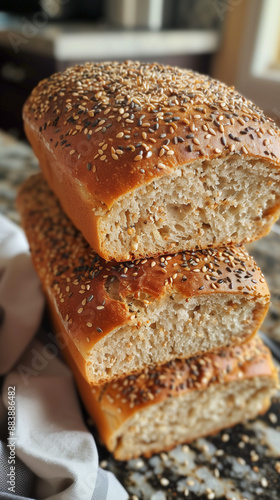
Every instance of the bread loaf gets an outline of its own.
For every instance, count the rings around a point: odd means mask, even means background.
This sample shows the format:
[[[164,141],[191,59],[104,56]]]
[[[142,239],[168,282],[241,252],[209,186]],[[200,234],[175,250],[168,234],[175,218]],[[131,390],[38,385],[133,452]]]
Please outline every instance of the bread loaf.
[[[269,292],[262,273],[253,260],[242,247],[230,246],[226,248],[191,251],[163,257],[139,260],[124,263],[106,262],[96,254],[63,212],[58,201],[40,174],[26,181],[21,188],[18,199],[18,206],[30,246],[34,265],[41,279],[56,330],[63,337],[85,378],[93,384],[99,384],[141,370],[152,364],[162,364],[177,357],[184,358],[248,340],[257,330],[268,308]]]
[[[97,253],[105,259],[123,261],[181,251],[249,242],[266,234],[280,213],[280,137],[278,127],[255,106],[231,88],[208,77],[182,69],[135,62],[86,64],[58,73],[39,83],[25,104],[23,114],[26,134],[38,158],[45,177],[68,215]]]
[[[271,397],[277,388],[278,377],[269,352],[257,336],[254,340],[231,349],[224,349],[214,354],[208,354],[186,360],[176,360],[160,367],[146,369],[143,373],[123,378],[100,387],[91,387],[84,379],[69,356],[68,361],[72,366],[83,402],[96,424],[103,441],[118,460],[125,460],[142,455],[146,456],[169,449],[180,443],[189,442],[252,418],[268,409]]]

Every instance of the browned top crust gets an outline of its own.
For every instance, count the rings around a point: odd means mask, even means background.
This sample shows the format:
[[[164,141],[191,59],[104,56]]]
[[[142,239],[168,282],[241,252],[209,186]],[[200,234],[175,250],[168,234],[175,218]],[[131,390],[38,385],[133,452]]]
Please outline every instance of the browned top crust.
[[[269,292],[263,275],[254,261],[241,246],[193,251],[153,258],[121,263],[104,261],[93,251],[80,232],[76,229],[62,210],[58,201],[40,174],[29,178],[20,189],[17,203],[22,217],[22,222],[28,238],[35,267],[42,281],[43,286],[68,333],[81,352],[88,353],[97,341],[108,333],[124,324],[136,324],[142,315],[132,311],[129,304],[131,298],[143,298],[142,294],[147,294],[149,302],[168,293],[180,293],[188,299],[197,295],[224,293],[234,294],[239,293],[246,294],[253,299],[263,296],[269,301]],[[116,283],[116,297],[108,292],[108,284]]]
[[[255,337],[253,340],[230,349],[226,348],[214,353],[209,353],[188,359],[174,360],[162,366],[146,368],[142,373],[125,377],[109,383],[104,386],[92,388],[92,392],[98,400],[99,406],[104,410],[110,411],[116,415],[116,406],[119,410],[119,418],[123,419],[129,416],[144,406],[152,405],[171,397],[176,397],[194,390],[203,390],[215,384],[223,384],[238,380],[247,379],[259,376],[268,376],[278,381],[277,371],[273,364],[269,350],[262,342],[259,337]]]
[[[203,75],[182,69],[154,64],[127,61],[123,63],[110,62],[102,63],[89,63],[71,68],[62,73],[57,73],[39,83],[26,102],[23,111],[24,123],[36,132],[47,148],[73,177],[85,186],[94,199],[110,207],[119,197],[139,186],[150,182],[155,178],[168,174],[177,166],[199,159],[208,159],[235,154],[270,160],[272,164],[279,166],[280,151],[279,130],[275,123],[253,104],[238,93],[235,89]]]

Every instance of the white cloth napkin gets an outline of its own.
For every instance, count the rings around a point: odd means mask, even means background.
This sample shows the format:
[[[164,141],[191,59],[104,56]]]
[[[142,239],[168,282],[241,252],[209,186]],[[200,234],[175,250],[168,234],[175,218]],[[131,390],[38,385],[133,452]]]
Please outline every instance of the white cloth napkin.
[[[1,330],[0,339],[0,375],[2,375],[10,370],[32,339],[40,323],[44,302],[39,282],[32,265],[29,252],[29,247],[23,231],[0,214],[0,326]]]
[[[4,406],[8,406],[8,387],[15,387],[16,415],[16,434],[15,439],[16,455],[24,463],[19,465],[26,472],[16,474],[16,482],[24,482],[28,469],[35,474],[35,487],[33,494],[37,498],[49,500],[126,500],[128,496],[125,490],[111,473],[98,468],[98,454],[93,437],[84,424],[70,369],[57,357],[58,352],[55,344],[50,341],[44,343],[32,339],[40,324],[44,302],[39,282],[32,265],[25,236],[19,228],[0,215],[0,374],[7,374],[3,382],[2,395]],[[7,449],[1,455],[4,445],[0,449],[0,498],[22,498],[18,494],[24,495],[29,498],[30,493],[23,492],[22,484],[17,485],[14,494],[3,493],[3,487],[7,473]],[[3,420],[3,408],[0,404],[0,425],[8,425]]]

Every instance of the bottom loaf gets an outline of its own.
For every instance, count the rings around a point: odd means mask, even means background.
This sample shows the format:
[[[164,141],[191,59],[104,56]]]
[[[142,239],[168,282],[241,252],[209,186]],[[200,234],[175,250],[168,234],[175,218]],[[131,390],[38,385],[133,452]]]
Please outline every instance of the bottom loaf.
[[[178,444],[211,434],[245,420],[250,419],[267,410],[270,404],[270,399],[276,390],[278,383],[277,371],[273,364],[269,351],[257,336],[252,341],[230,349],[223,349],[217,353],[200,356],[184,360],[172,361],[163,366],[147,369],[142,373],[126,377],[101,386],[93,387],[86,382],[67,353],[66,356],[74,372],[81,396],[90,415],[93,419],[106,446],[114,455],[116,459],[127,460],[143,455],[148,456],[171,448]]]

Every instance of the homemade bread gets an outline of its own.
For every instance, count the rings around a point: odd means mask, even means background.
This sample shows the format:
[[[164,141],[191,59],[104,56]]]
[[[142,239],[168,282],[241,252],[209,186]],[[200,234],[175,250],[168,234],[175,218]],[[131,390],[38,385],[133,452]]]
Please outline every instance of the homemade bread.
[[[175,255],[122,263],[106,262],[96,254],[63,212],[57,199],[40,174],[26,181],[21,188],[18,199],[18,206],[30,246],[34,264],[46,294],[55,328],[70,350],[85,378],[96,385],[141,370],[152,364],[162,364],[177,357],[184,358],[248,340],[258,329],[268,308],[269,292],[262,273],[243,247],[233,247],[183,252]]]
[[[68,361],[72,366],[83,402],[96,424],[103,441],[118,460],[125,460],[142,455],[148,456],[154,453],[169,449],[180,443],[189,442],[256,416],[268,409],[271,397],[277,388],[278,377],[269,352],[258,337],[252,341],[231,349],[224,349],[214,354],[208,354],[186,360],[176,360],[160,367],[146,369],[143,373],[123,378],[100,387],[91,387],[80,374],[68,353]]]
[[[252,241],[266,234],[279,215],[280,207],[280,136],[278,127],[254,105],[230,87],[208,77],[182,69],[129,61],[124,63],[89,63],[58,73],[39,83],[25,104],[23,114],[26,134],[38,158],[44,175],[68,215],[97,253],[107,260],[123,261],[186,250],[220,246]]]

